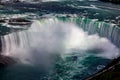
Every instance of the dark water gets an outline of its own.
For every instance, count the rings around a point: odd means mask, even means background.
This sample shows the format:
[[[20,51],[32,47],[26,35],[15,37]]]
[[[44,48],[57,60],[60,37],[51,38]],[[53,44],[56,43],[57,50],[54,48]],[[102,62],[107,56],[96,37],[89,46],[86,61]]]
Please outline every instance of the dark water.
[[[32,25],[23,27],[19,26],[13,26],[6,24],[1,24],[0,26],[1,44],[2,42],[1,50],[3,55],[14,57],[18,62],[17,64],[4,68],[0,68],[0,80],[56,80],[83,80],[93,74],[97,72],[106,66],[112,59],[117,57],[119,55],[119,51],[120,43],[119,45],[120,40],[119,35],[120,29],[116,26],[113,24],[109,23],[105,23],[104,20],[110,19],[114,19],[120,14],[119,10],[115,10],[119,8],[119,6],[112,4],[108,4],[111,5],[116,9],[106,8],[100,7],[102,6],[106,6],[106,3],[101,2],[99,2],[104,4],[98,4],[99,1],[58,1],[56,2],[47,2],[35,5],[29,5],[25,3],[23,4],[19,3],[15,5],[8,7],[0,7],[1,12],[1,17],[5,17],[9,18],[14,17],[25,17],[26,19],[30,19],[34,20]],[[78,57],[75,59],[76,55]]]
[[[92,57],[88,57],[84,60],[78,63],[77,64],[81,64],[85,66],[87,66],[87,68],[76,65],[76,64],[75,62],[73,65],[73,62],[69,60],[65,61],[61,59],[56,62],[54,70],[50,72],[46,71],[46,69],[42,68],[38,66],[38,67],[34,65],[35,66],[23,65],[17,65],[11,66],[7,68],[2,69],[2,67],[0,73],[1,77],[0,79],[3,80],[22,80],[20,79],[27,80],[25,79],[30,80],[62,80],[60,79],[67,80],[65,79],[74,80],[78,80],[82,79],[81,80],[88,76],[89,75],[94,74],[92,73],[97,71],[96,67],[92,67],[95,66],[97,66],[101,64],[104,65],[110,61],[106,59],[96,58],[98,57],[94,57],[90,56]],[[80,70],[83,69],[82,71]],[[94,60],[96,61],[93,61]]]

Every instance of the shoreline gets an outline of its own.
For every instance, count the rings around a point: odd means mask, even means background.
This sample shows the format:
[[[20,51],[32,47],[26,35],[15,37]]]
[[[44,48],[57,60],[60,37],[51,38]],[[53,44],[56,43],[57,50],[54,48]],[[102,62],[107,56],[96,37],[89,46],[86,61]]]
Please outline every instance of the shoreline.
[[[86,80],[116,80],[119,78],[120,79],[119,75],[120,77],[120,67],[119,69],[120,65],[120,57],[116,58],[118,59],[113,59],[106,67],[96,73],[85,79]],[[106,77],[104,76],[108,76],[109,77]],[[116,75],[117,73],[117,77]],[[108,74],[109,74],[110,75],[108,75]],[[114,78],[114,76],[115,76],[115,77]],[[116,78],[117,78],[117,79],[116,79]]]
[[[1,55],[0,56],[0,68],[9,66],[15,64],[17,62],[12,58],[7,56]]]

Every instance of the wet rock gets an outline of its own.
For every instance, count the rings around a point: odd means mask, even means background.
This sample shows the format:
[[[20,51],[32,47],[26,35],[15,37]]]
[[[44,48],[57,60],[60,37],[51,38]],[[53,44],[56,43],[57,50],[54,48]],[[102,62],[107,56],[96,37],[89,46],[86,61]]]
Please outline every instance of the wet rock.
[[[16,63],[14,59],[10,57],[6,56],[0,55],[0,67],[7,67],[8,66]]]
[[[33,22],[32,21],[24,19],[25,18],[13,18],[9,20],[8,23],[8,24],[13,25],[29,25]]]
[[[0,19],[0,23],[5,23],[6,21],[4,19]]]
[[[23,18],[12,18],[8,21],[11,22],[32,22]]]

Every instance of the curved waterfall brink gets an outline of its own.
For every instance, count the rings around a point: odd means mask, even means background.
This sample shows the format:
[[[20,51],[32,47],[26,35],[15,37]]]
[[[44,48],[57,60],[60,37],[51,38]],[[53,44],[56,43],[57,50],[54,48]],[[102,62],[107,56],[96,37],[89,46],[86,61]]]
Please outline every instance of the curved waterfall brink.
[[[109,25],[107,27],[111,27],[112,26],[105,23],[99,22],[95,20],[91,20],[82,18],[48,18],[34,21],[30,28],[29,29],[16,32],[10,33],[1,37],[1,42],[2,51],[1,49],[2,55],[12,56],[11,57],[15,58],[18,63],[18,64],[11,66],[6,69],[2,75],[5,76],[9,75],[9,77],[13,80],[14,78],[17,80],[22,78],[38,80],[38,79],[43,80],[62,80],[60,79],[67,80],[81,80],[91,75],[100,70],[114,58],[118,57],[119,55],[119,48],[112,44],[107,38],[98,36],[101,34],[104,35],[108,35],[105,33],[100,31],[100,34],[93,34],[98,32],[96,31],[103,28],[100,27],[106,27],[105,25]],[[116,35],[116,37],[111,37],[111,40],[115,40],[118,36],[114,29],[113,31],[112,29],[112,35]],[[6,79],[4,80],[9,80],[8,77],[3,77]],[[103,25],[105,26],[100,26],[100,24],[105,24]],[[90,27],[87,30],[86,27]],[[105,28],[106,30],[110,28]],[[25,75],[26,77],[23,76]],[[29,76],[32,75],[34,76]]]
[[[81,54],[81,52],[86,51],[92,51],[96,50],[100,51],[98,53],[100,54],[94,54],[94,55],[103,57],[111,59],[116,57],[119,55],[118,51],[120,50],[114,46],[110,41],[105,38],[102,38],[100,37],[96,34],[92,35],[88,35],[88,33],[83,31],[80,27],[81,27],[83,27],[85,30],[85,25],[81,20],[81,24],[79,28],[77,25],[68,21],[61,21],[58,19],[57,18],[53,19],[49,18],[51,19],[46,19],[38,21],[34,21],[34,22],[28,30],[21,31],[19,32],[15,32],[5,36],[1,37],[2,39],[2,54],[14,57],[18,59],[22,62],[24,63],[28,63],[43,64],[42,60],[43,61],[46,61],[43,63],[48,64],[49,64],[52,58],[51,59],[51,55],[55,54],[57,55],[66,54],[70,54],[74,52]],[[98,25],[99,29],[101,29],[103,28],[100,28],[100,24],[97,23],[95,24],[95,21],[93,21],[88,24],[87,22],[86,26],[88,25],[89,32],[94,31],[95,26],[96,25]],[[91,28],[89,27],[90,25],[91,27]],[[94,23],[95,25],[93,25]],[[112,33],[114,33],[113,31]]]
[[[118,47],[120,48],[120,37],[119,36],[120,32],[120,28],[114,24],[111,23],[101,22],[96,19],[81,18],[80,17],[76,18],[71,18],[59,17],[59,19],[65,22],[72,22],[76,24],[83,29],[83,30],[88,32],[88,34],[96,34],[96,32],[99,36],[108,38],[108,39]]]

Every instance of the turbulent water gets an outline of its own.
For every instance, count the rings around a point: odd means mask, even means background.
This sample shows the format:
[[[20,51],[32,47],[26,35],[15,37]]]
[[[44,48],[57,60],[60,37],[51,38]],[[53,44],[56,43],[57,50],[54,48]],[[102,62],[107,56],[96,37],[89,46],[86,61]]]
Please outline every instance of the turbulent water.
[[[21,3],[16,6],[14,3],[12,8],[8,3],[9,8],[7,7],[0,7],[1,11],[0,11],[2,19],[3,18],[7,16],[8,20],[10,18],[23,17],[27,19],[31,20],[34,22],[29,26],[16,26],[5,24],[0,24],[0,31],[1,39],[0,37],[1,54],[4,55],[9,56],[13,58],[17,61],[17,64],[10,66],[6,68],[0,68],[0,76],[1,74],[0,80],[22,80],[20,79],[27,80],[83,80],[93,74],[104,68],[112,59],[117,58],[120,54],[119,55],[120,46],[119,41],[120,43],[120,39],[119,35],[120,31],[119,27],[114,24],[104,22],[104,20],[116,18],[119,14],[119,10],[114,10],[118,13],[113,13],[113,10],[104,8],[96,6],[98,1],[96,0],[88,1],[80,0],[72,1],[58,0],[44,0],[44,3],[40,3],[41,7],[37,2],[36,6],[35,6],[30,3],[31,5],[21,4]],[[50,1],[49,4],[53,5],[51,6],[48,5],[48,1]],[[24,7],[19,8],[21,7],[19,6],[23,5]],[[108,17],[105,16],[109,13]],[[57,6],[58,7],[54,7],[52,6]],[[112,17],[110,16],[113,15]]]

